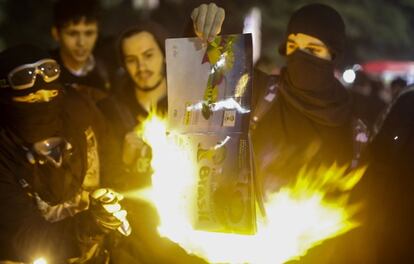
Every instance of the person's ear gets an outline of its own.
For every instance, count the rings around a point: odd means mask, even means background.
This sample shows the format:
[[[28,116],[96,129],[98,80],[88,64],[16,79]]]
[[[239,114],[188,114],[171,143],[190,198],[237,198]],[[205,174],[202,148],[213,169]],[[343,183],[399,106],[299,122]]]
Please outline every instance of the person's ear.
[[[60,38],[59,36],[59,32],[57,28],[58,27],[53,26],[51,29],[51,34],[54,40],[58,42],[59,42]]]

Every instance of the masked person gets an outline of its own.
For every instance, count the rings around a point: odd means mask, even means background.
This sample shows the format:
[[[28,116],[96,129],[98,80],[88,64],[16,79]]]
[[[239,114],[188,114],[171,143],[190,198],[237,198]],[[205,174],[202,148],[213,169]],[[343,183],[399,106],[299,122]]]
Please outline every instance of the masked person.
[[[253,92],[259,94],[255,108],[252,114],[254,129],[252,133],[257,163],[258,173],[264,186],[265,191],[274,191],[287,181],[291,180],[305,164],[311,167],[323,164],[329,166],[336,162],[343,165],[349,165],[359,157],[359,150],[362,143],[354,140],[354,134],[364,131],[364,126],[355,120],[355,126],[352,110],[352,100],[347,91],[335,77],[334,72],[335,66],[343,54],[345,42],[345,24],[337,11],[325,4],[311,4],[303,7],[293,13],[289,21],[284,39],[278,50],[286,59],[286,66],[282,68],[280,76],[268,76],[259,72],[255,72],[253,83]],[[195,23],[196,31],[203,33],[204,29]],[[366,140],[361,135],[359,139]]]
[[[366,172],[359,183],[355,186],[350,195],[350,200],[362,203],[363,208],[355,218],[362,225],[350,232],[333,239],[313,249],[298,262],[301,263],[414,263],[412,248],[414,233],[413,223],[414,219],[413,187],[414,183],[413,173],[414,169],[414,110],[412,106],[414,101],[414,87],[407,87],[386,110],[379,120],[378,129],[369,143],[365,157],[369,165]]]
[[[0,133],[0,209],[2,213],[0,228],[0,261],[31,262],[40,257],[44,257],[51,263],[62,263],[71,257],[81,263],[91,257],[104,261],[108,254],[103,250],[101,237],[106,233],[119,228],[125,234],[130,233],[125,216],[126,212],[122,210],[118,202],[120,198],[117,193],[104,189],[100,189],[99,158],[96,141],[100,134],[94,132],[99,131],[98,116],[93,104],[74,91],[65,89],[59,82],[60,66],[45,51],[30,45],[19,45],[0,52],[0,106],[2,115]]]

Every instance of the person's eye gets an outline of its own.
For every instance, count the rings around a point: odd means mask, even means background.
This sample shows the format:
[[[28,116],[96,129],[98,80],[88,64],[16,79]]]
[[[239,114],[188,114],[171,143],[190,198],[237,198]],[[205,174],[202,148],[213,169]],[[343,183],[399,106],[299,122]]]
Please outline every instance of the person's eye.
[[[128,57],[124,59],[124,60],[126,64],[130,64],[135,63],[136,60],[134,58]]]
[[[95,31],[86,31],[85,34],[87,37],[91,37],[95,35],[96,34]]]
[[[320,50],[315,48],[306,48],[307,51],[314,55],[316,55],[320,53]]]
[[[144,58],[147,59],[149,59],[153,57],[153,54],[151,53],[146,53],[145,55],[144,53]]]
[[[71,37],[75,37],[79,34],[75,31],[68,31],[66,34]]]

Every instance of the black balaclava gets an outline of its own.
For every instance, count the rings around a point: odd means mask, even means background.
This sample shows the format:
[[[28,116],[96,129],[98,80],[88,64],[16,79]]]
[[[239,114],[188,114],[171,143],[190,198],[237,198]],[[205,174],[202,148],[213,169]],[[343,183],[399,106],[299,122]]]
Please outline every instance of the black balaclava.
[[[286,55],[286,42],[289,35],[301,33],[316,37],[324,43],[332,54],[333,60],[336,60],[343,52],[345,40],[345,25],[341,17],[337,11],[327,5],[319,4],[311,4],[303,7],[298,10],[292,15],[288,24],[285,40],[279,48],[281,54]],[[292,84],[301,89],[314,91],[328,89],[334,80],[334,61],[322,59],[298,49],[287,57],[287,71]]]
[[[61,95],[59,95],[48,102],[38,102],[34,103],[18,102],[13,101],[12,98],[18,96],[23,96],[41,90],[57,90],[61,93],[63,88],[58,81],[58,79],[48,83],[44,81],[41,75],[36,75],[36,80],[33,86],[29,88],[20,90],[16,90],[11,87],[7,78],[9,73],[14,69],[22,65],[34,63],[40,60],[50,58],[50,55],[45,51],[37,47],[26,44],[21,44],[5,50],[0,53],[0,108],[3,125],[9,129],[27,144],[29,144],[51,137],[60,135],[62,131],[61,112]]]
[[[301,33],[306,34],[319,39],[327,46],[332,55],[332,60],[323,59],[307,53],[298,49],[286,57],[286,67],[282,69],[282,78],[285,84],[280,90],[281,96],[296,108],[313,120],[319,123],[330,126],[338,126],[343,124],[349,117],[351,108],[349,95],[345,89],[334,76],[334,69],[335,63],[344,50],[345,38],[345,25],[341,17],[337,11],[327,5],[321,4],[311,4],[303,7],[298,10],[291,16],[283,43],[279,46],[279,51],[282,55],[286,55],[286,42],[289,35]]]
[[[323,4],[309,4],[297,10],[290,18],[284,40],[279,47],[279,53],[282,55],[286,55],[286,42],[289,35],[300,33],[309,35],[320,39],[329,49],[333,54],[336,57],[341,54],[344,50],[346,36],[345,35],[345,24],[339,13],[335,9]]]

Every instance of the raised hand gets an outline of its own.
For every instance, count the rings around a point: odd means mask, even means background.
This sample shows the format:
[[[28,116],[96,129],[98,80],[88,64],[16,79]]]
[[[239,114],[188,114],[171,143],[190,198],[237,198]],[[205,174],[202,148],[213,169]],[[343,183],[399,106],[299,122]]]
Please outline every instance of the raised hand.
[[[191,16],[193,22],[194,30],[197,36],[203,40],[210,42],[215,39],[213,38],[220,33],[221,29],[225,16],[225,12],[223,8],[219,7],[213,3],[207,4],[203,4],[196,8],[192,11]]]

